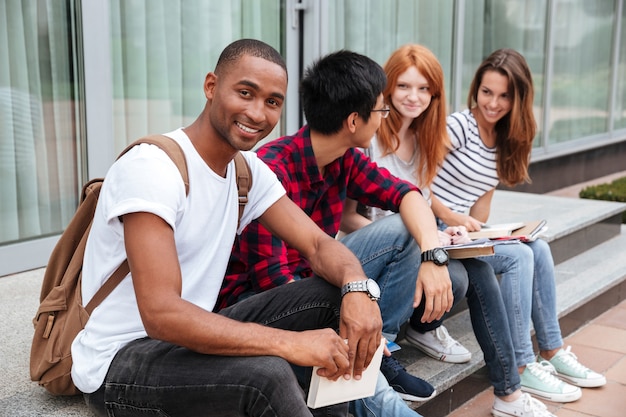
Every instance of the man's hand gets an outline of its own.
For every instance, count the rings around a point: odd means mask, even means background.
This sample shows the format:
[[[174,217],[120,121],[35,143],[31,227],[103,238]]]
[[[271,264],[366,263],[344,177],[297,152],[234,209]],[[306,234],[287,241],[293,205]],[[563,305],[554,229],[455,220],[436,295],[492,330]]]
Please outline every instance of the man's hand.
[[[348,346],[343,338],[338,335],[334,330],[328,328],[326,329],[313,330],[298,332],[294,332],[289,338],[289,347],[286,353],[285,359],[292,364],[303,366],[319,366],[318,375],[334,380],[346,375],[350,375],[351,367],[348,351]]]
[[[341,309],[340,328],[340,336],[348,341],[350,365],[353,377],[358,380],[364,370],[370,363],[382,337],[382,320],[380,310],[377,303],[371,300],[367,294],[362,292],[350,292],[343,297]],[[345,375],[346,379],[350,377],[350,371]]]
[[[440,319],[443,315],[451,309],[453,304],[453,298],[452,287],[447,268],[444,266],[438,266],[431,262],[422,262],[419,268],[413,307],[417,307],[422,301],[424,296],[425,309],[421,321],[424,322],[429,322]]]

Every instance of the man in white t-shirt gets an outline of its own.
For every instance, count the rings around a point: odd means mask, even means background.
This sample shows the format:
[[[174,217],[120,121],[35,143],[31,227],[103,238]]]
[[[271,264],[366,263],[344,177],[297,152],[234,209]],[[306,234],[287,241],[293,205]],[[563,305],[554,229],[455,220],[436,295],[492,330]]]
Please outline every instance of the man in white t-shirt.
[[[253,183],[241,222],[238,228],[238,197],[233,158],[238,151],[247,151],[272,131],[280,117],[287,87],[287,74],[284,60],[275,49],[258,40],[244,39],[225,47],[213,72],[207,74],[203,87],[207,101],[203,112],[191,125],[166,134],[180,144],[187,160],[190,188],[187,196],[177,167],[160,148],[145,143],[135,147],[112,165],[103,186],[85,254],[82,287],[85,304],[122,261],[128,258],[131,273],[95,310],[72,346],[74,384],[85,394],[86,402],[97,415],[194,415],[310,416],[302,390],[291,366],[321,366],[320,375],[332,378],[359,378],[380,343],[382,323],[378,306],[365,291],[354,291],[341,298],[340,287],[367,279],[357,258],[341,244],[320,230],[286,195],[275,175],[251,152],[243,152],[251,168]],[[307,257],[318,277],[254,296],[218,313],[212,313],[236,234],[255,218]],[[335,407],[330,410],[315,410],[330,415],[345,415],[346,407]]]

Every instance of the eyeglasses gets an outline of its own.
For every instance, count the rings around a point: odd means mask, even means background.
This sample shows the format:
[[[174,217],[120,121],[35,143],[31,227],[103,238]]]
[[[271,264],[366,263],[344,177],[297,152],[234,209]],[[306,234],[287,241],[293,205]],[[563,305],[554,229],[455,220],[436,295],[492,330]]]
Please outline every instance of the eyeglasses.
[[[370,111],[373,112],[381,112],[381,117],[383,118],[387,118],[390,112],[390,108],[389,105],[385,104],[382,109],[374,109]]]

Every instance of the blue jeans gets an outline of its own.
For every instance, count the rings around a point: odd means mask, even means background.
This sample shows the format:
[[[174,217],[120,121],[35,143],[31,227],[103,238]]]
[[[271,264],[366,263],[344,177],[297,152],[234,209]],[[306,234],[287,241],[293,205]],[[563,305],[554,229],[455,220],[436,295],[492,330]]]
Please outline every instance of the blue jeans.
[[[381,372],[379,372],[375,394],[371,397],[355,400],[350,402],[349,407],[350,413],[355,417],[422,417],[418,413],[410,408],[389,385],[388,382]]]
[[[271,356],[257,357],[231,357],[201,354],[173,344],[144,337],[129,343],[118,352],[110,367],[102,387],[93,394],[85,394],[86,403],[98,416],[191,416],[204,415],[227,416],[347,416],[348,403],[312,410],[307,407],[305,393],[290,364],[281,358]],[[340,290],[317,277],[282,286],[248,298],[228,308],[221,310],[219,314],[244,322],[254,322],[277,328],[299,331],[321,328],[339,328]]]
[[[520,388],[520,379],[517,369],[514,352],[505,305],[502,298],[499,283],[490,265],[477,259],[450,260],[449,271],[452,282],[462,287],[459,283],[466,282],[466,292],[461,295],[455,292],[455,304],[466,296],[473,329],[478,342],[481,347],[488,370],[490,382],[494,388],[494,394],[498,396],[508,395]],[[416,309],[410,320],[410,324],[413,329],[424,332],[435,329],[431,323],[422,323],[420,319],[422,313]]]
[[[517,368],[510,328],[507,316],[507,310],[496,275],[490,265],[482,261],[490,257],[482,257],[479,259],[464,259],[460,261],[466,269],[469,280],[469,288],[467,292],[467,302],[473,329],[478,342],[481,347],[488,370],[490,382],[494,388],[494,395],[499,396],[510,395],[521,387],[520,378]]]
[[[469,285],[469,281],[468,274],[461,260],[451,259],[448,265],[448,270],[452,285],[454,305],[466,297]],[[422,322],[421,319],[424,313],[425,307],[425,303],[423,302],[416,308],[415,308],[410,319],[410,324],[412,328],[422,333],[434,330],[438,327],[442,325],[448,314],[447,312],[441,319],[430,322]]]
[[[379,304],[383,321],[383,334],[389,341],[394,341],[401,328],[413,314],[413,302],[416,281],[420,264],[420,248],[407,230],[399,214],[395,214],[382,218],[340,239],[359,259],[367,276],[372,279],[376,280],[381,289]],[[455,300],[464,297],[468,287],[467,278],[460,264],[456,269],[458,273],[450,274]],[[441,325],[441,320],[424,325],[435,328]],[[425,303],[421,302],[417,309],[422,315]],[[455,270],[455,264],[449,267]]]
[[[551,350],[562,346],[563,342],[556,312],[556,293],[554,269],[554,264],[549,246],[545,241],[539,239],[533,242],[495,245],[495,256],[482,258],[493,267],[495,273],[501,275],[500,281],[502,296],[506,305],[510,307],[507,311],[516,358],[517,365],[522,366],[535,361],[530,333],[531,318],[534,326],[540,350]]]

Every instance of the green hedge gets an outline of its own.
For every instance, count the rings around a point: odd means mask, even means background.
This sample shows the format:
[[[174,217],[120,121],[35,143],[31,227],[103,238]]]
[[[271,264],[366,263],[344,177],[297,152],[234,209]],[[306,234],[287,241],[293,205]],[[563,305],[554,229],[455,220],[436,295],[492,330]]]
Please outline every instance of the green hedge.
[[[611,182],[587,187],[581,190],[579,194],[580,199],[581,198],[593,199],[600,200],[622,202],[626,202],[626,177],[623,177]],[[626,223],[626,212],[622,212],[622,223]]]

